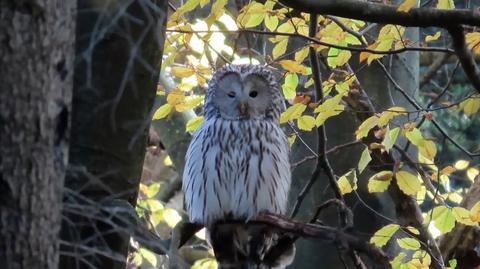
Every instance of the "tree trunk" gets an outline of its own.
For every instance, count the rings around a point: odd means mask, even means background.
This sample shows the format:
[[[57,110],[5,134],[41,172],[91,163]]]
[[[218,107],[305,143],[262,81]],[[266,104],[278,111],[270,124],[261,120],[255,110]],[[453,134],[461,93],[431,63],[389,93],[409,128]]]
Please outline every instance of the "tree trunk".
[[[67,140],[69,111],[71,106],[75,5],[73,1],[54,0],[22,1],[9,0],[0,2],[0,178],[0,259],[2,268],[58,268],[58,233],[60,229],[62,189],[68,152]]]
[[[129,233],[122,229],[129,224],[119,219],[119,211],[126,210],[116,198],[135,206],[146,147],[146,141],[156,89],[163,48],[167,11],[166,1],[149,0],[129,1],[108,1],[78,0],[79,10],[77,33],[76,62],[73,103],[72,134],[69,170],[66,179],[66,187],[69,194],[64,197],[67,205],[65,213],[66,217],[62,229],[65,255],[61,259],[61,268],[88,268],[92,266],[103,269],[124,268],[129,244]],[[92,213],[91,207],[100,209]]]

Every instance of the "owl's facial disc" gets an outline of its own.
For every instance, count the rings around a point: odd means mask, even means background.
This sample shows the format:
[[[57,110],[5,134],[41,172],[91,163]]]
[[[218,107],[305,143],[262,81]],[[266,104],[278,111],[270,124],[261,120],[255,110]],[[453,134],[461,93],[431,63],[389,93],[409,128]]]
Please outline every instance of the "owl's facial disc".
[[[268,84],[262,77],[252,74],[242,78],[237,73],[231,73],[224,76],[219,82],[216,90],[215,99],[216,105],[219,109],[221,116],[226,119],[259,118],[265,117],[266,110],[272,100],[269,97]]]

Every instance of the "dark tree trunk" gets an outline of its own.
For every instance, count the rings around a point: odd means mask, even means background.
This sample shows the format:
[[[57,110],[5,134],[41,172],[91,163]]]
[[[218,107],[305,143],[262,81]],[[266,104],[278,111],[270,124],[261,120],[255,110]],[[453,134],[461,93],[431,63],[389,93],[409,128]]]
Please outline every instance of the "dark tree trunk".
[[[73,103],[72,134],[69,169],[66,179],[67,193],[72,194],[65,196],[66,207],[64,224],[62,228],[65,255],[61,259],[61,268],[125,268],[125,260],[129,244],[129,233],[122,229],[124,225],[118,222],[119,210],[129,210],[118,205],[127,202],[134,206],[136,201],[146,145],[146,140],[157,83],[163,48],[166,18],[166,1],[147,0],[129,1],[108,1],[78,0],[79,10],[77,33],[76,62]],[[92,207],[101,209],[96,211],[88,210]]]
[[[58,268],[58,234],[60,229],[62,189],[68,152],[67,134],[69,113],[71,105],[74,35],[75,2],[59,0],[39,0],[35,1],[1,0],[0,5],[0,172],[0,254],[1,268]]]

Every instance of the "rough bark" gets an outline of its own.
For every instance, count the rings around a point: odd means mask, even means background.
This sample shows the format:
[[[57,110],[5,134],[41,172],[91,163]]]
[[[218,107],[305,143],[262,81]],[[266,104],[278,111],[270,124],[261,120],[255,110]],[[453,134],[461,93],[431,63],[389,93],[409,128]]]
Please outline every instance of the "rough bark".
[[[62,188],[68,151],[67,141],[68,121],[71,103],[74,37],[75,2],[58,0],[18,1],[0,1],[0,192],[0,259],[2,268],[57,268],[58,260],[58,233],[60,229]]]
[[[164,40],[164,28],[167,16],[166,1],[147,0],[135,1],[109,1],[79,0],[79,13],[77,24],[76,65],[74,87],[72,125],[72,134],[69,170],[66,179],[66,187],[72,195],[65,196],[67,206],[65,212],[65,221],[62,228],[65,255],[61,259],[61,268],[125,268],[125,257],[128,251],[130,236],[114,226],[122,225],[111,211],[124,210],[114,205],[122,204],[111,200],[119,199],[135,205],[146,146],[146,141],[155,95]],[[82,204],[87,201],[95,203],[100,207],[106,207],[103,214],[92,216],[91,212],[82,209]]]

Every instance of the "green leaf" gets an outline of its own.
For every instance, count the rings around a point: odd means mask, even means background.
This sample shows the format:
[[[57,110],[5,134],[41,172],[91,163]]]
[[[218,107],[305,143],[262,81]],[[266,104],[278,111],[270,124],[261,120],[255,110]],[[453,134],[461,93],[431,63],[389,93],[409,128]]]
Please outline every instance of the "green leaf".
[[[436,228],[443,233],[446,233],[452,230],[455,224],[455,218],[453,214],[451,209],[447,207],[442,205],[443,206],[438,206],[433,209],[432,215],[432,219],[434,222]]]
[[[453,259],[449,260],[449,266],[453,269],[455,269],[457,265],[457,261],[456,259]]]
[[[422,185],[418,177],[406,171],[400,171],[396,173],[396,178],[397,184],[402,191],[406,194],[409,195],[413,195],[417,193],[417,192],[421,190]]]
[[[315,125],[315,118],[309,115],[304,115],[299,118],[298,117],[297,124],[299,129],[307,131],[311,131]]]
[[[405,237],[397,239],[397,242],[400,247],[404,249],[417,250],[420,248],[420,242],[417,240],[413,238],[409,237]]]
[[[298,75],[295,73],[287,73],[287,74],[285,77],[285,81],[283,85],[282,86],[283,93],[286,99],[293,99],[296,95],[296,89],[298,85]]]
[[[392,148],[396,141],[400,132],[400,128],[398,127],[388,131],[385,136],[383,142],[382,140],[382,145],[384,145],[384,148],[388,153],[391,148]]]
[[[172,111],[173,106],[167,103],[158,108],[155,112],[153,116],[153,120],[156,120],[164,118]]]
[[[298,103],[291,106],[285,111],[280,115],[280,123],[284,123],[290,120],[297,119],[300,117],[305,110],[307,106],[301,103]]]
[[[338,186],[342,195],[344,195],[353,191],[357,189],[357,179],[356,175],[355,170],[351,170],[344,175],[340,177],[337,181]]]
[[[391,238],[394,233],[399,229],[399,225],[397,224],[388,224],[380,229],[371,237],[370,242],[378,247],[381,247],[385,245]]]
[[[368,147],[367,148],[366,146],[361,155],[361,157],[358,163],[358,167],[359,173],[362,173],[363,171],[371,160],[372,160]]]
[[[192,132],[199,128],[203,122],[204,121],[204,117],[202,116],[197,116],[189,120],[186,124],[186,131],[188,132]]]

